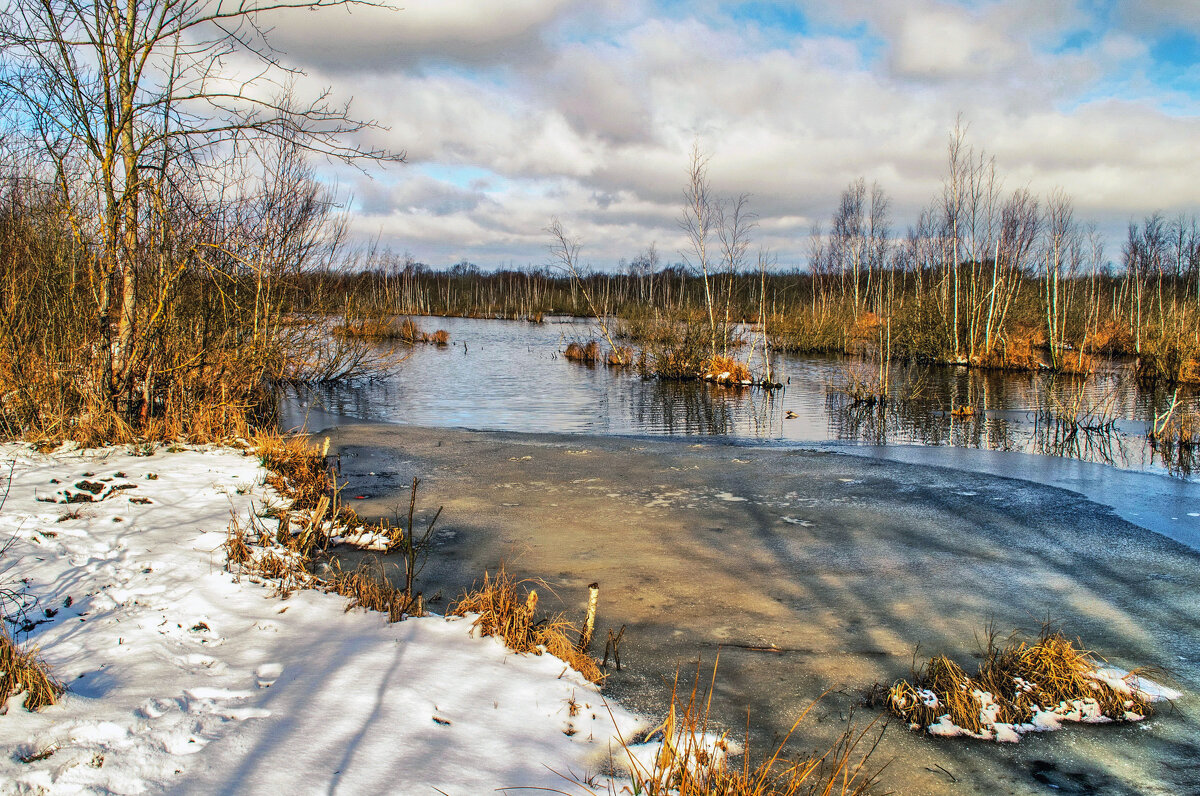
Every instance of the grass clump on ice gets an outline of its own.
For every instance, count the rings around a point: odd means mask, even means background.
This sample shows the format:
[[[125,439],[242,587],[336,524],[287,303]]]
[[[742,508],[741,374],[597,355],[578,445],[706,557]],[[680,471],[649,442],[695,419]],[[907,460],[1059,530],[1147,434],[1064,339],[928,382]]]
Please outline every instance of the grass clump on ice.
[[[1058,630],[1045,625],[1036,639],[1024,639],[1015,634],[1003,646],[997,643],[996,634],[989,631],[977,673],[972,677],[946,655],[936,655],[914,672],[912,682],[903,679],[892,686],[887,699],[891,711],[908,721],[911,727],[944,736],[966,735],[987,740],[1016,741],[1023,732],[1058,729],[1063,721],[1096,723],[1141,720],[1153,712],[1153,702],[1171,695],[1138,675],[1110,667]]]
[[[483,636],[496,636],[502,639],[507,647],[517,652],[539,655],[546,652],[562,660],[590,681],[596,683],[602,682],[605,676],[594,659],[584,651],[578,648],[574,640],[580,637],[580,630],[560,615],[537,618],[537,592],[524,581],[515,581],[503,567],[493,576],[486,572],[482,581],[451,605],[447,614],[452,616],[477,615],[472,624]]]
[[[29,648],[21,649],[0,621],[0,708],[13,696],[24,692],[23,706],[28,710],[34,711],[46,706],[55,704],[64,688],[50,675],[47,665],[38,658],[36,649]]]

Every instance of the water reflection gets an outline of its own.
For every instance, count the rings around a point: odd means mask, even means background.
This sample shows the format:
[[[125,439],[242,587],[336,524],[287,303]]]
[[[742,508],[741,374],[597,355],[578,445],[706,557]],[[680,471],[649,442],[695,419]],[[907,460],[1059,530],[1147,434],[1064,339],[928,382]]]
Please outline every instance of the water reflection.
[[[629,413],[633,424],[639,428],[669,435],[707,435],[724,436],[737,435],[744,430],[758,438],[770,438],[777,435],[782,416],[774,393],[755,389],[718,386],[706,383],[696,383],[649,379],[628,391]]]
[[[630,372],[570,364],[560,354],[567,341],[587,338],[592,330],[587,322],[564,319],[540,325],[472,319],[422,319],[422,327],[448,329],[453,345],[446,347],[420,346],[388,376],[363,383],[292,390],[281,409],[285,425],[318,428],[351,419],[515,431],[722,437],[753,443],[848,443],[877,446],[917,445],[1042,454],[1194,479],[1199,471],[1196,448],[1150,444],[1146,436],[1154,417],[1171,404],[1170,392],[1140,389],[1128,375],[1132,363],[1110,361],[1093,379],[1058,378],[1036,373],[1009,373],[941,367],[896,367],[892,373],[892,393],[907,398],[868,408],[843,399],[836,390],[849,370],[870,368],[869,364],[830,357],[777,356],[772,367],[788,385],[781,392],[725,387],[704,383],[645,380]],[[955,417],[951,411],[966,405],[976,409],[974,417]]]

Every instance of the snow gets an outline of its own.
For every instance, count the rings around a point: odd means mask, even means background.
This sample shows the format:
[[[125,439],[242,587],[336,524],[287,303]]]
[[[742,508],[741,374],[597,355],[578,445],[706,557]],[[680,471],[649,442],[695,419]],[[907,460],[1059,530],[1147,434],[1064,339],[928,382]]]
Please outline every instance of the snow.
[[[0,462],[15,462],[10,494],[0,514],[0,540],[15,537],[0,566],[0,580],[22,580],[38,602],[28,616],[39,623],[27,637],[69,689],[59,704],[31,714],[10,699],[0,723],[0,792],[65,794],[82,793],[418,793],[475,794],[516,786],[584,792],[567,780],[595,775],[621,754],[617,733],[628,741],[645,724],[639,717],[606,702],[596,688],[552,656],[515,655],[494,640],[470,637],[471,618],[450,621],[434,616],[389,625],[381,614],[346,612],[343,597],[302,590],[283,600],[266,584],[225,571],[223,545],[230,522],[275,501],[256,459],[228,449],[200,448],[138,456],[122,449],[81,452],[67,448],[46,456],[19,445],[0,446]],[[640,759],[652,758],[657,743],[637,749]]]
[[[1113,720],[1103,714],[1101,706],[1096,700],[1088,698],[1065,701],[1049,708],[1041,706],[1034,710],[1030,721],[1022,724],[1011,724],[998,721],[1000,707],[991,693],[977,689],[970,693],[980,706],[980,732],[976,733],[954,724],[949,714],[942,715],[924,729],[930,734],[942,737],[957,737],[961,736],[1006,743],[1017,743],[1025,733],[1061,730],[1064,722],[1091,723],[1108,723]],[[1151,702],[1177,699],[1182,695],[1174,690],[1110,665],[1102,665],[1089,674],[1095,680],[1109,684],[1117,691],[1132,695],[1139,694]],[[934,692],[922,689],[917,694],[925,706],[935,708],[940,704]],[[1031,692],[1035,686],[1018,676],[1014,684],[1019,691]],[[1146,716],[1132,711],[1126,711],[1123,718],[1128,721],[1142,721]],[[914,724],[911,729],[920,729],[920,725]]]

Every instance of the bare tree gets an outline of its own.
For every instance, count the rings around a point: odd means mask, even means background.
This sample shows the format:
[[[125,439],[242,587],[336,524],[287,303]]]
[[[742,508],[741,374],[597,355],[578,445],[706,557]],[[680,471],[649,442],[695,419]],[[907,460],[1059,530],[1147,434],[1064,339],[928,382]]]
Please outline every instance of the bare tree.
[[[731,305],[734,291],[736,274],[745,264],[745,255],[750,243],[750,233],[756,225],[755,216],[749,210],[749,195],[744,193],[730,200],[718,202],[716,208],[718,238],[721,246],[722,262],[725,272],[725,300],[722,341],[722,355],[728,355],[728,351],[731,323]]]
[[[545,231],[552,238],[549,247],[554,267],[558,268],[570,277],[573,284],[577,285],[597,322],[601,333],[610,347],[613,356],[618,364],[624,365],[629,364],[625,360],[621,350],[612,337],[608,323],[609,311],[607,304],[602,307],[595,302],[579,266],[579,253],[581,246],[579,239],[572,237],[566,232],[558,218],[554,218]]]
[[[273,138],[344,160],[401,160],[403,156],[357,146],[347,137],[373,124],[353,119],[347,105],[333,102],[327,90],[302,103],[291,89],[299,73],[283,66],[269,46],[263,26],[274,14],[290,10],[373,3],[358,0],[11,0],[0,20],[0,102],[8,111],[9,133],[20,138],[49,168],[78,241],[91,252],[91,278],[95,292],[96,357],[103,400],[128,412],[138,369],[140,324],[146,315],[138,279],[148,267],[148,243],[161,240],[167,222],[166,201],[172,182],[202,179],[209,165],[219,180],[240,179],[229,172],[242,164],[237,160],[216,163],[217,156],[251,152],[242,142]],[[258,61],[252,75],[228,73],[225,66],[236,53]]]
[[[713,291],[710,279],[710,239],[717,224],[716,203],[711,194],[707,173],[709,156],[702,151],[698,141],[693,143],[688,167],[688,184],[684,191],[684,212],[678,223],[687,235],[691,249],[690,255],[686,252],[680,253],[687,264],[699,270],[702,276],[706,306],[710,324],[710,355],[716,357],[717,329]]]

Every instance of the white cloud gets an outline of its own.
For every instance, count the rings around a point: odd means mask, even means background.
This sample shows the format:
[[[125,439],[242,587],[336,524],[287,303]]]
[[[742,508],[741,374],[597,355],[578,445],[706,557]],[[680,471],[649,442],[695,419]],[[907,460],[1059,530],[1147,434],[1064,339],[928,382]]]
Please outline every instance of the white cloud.
[[[905,14],[896,33],[893,45],[892,66],[899,75],[924,78],[959,77],[978,77],[1008,66],[1021,53],[1017,47],[984,21],[973,19],[964,11],[939,8]]]
[[[826,32],[768,48],[731,26],[682,18],[637,18],[629,5],[605,6],[606,18],[582,20],[587,4],[506,2],[417,4],[410,30],[335,28],[322,38],[358,48],[331,60],[319,54],[306,66],[340,95],[356,94],[358,111],[391,127],[370,140],[408,151],[411,163],[474,167],[498,175],[491,187],[452,184],[421,168],[391,172],[395,184],[360,190],[355,228],[437,262],[464,256],[482,263],[544,261],[545,226],[554,215],[585,240],[585,257],[603,263],[631,256],[654,240],[669,260],[683,244],[676,226],[688,150],[696,135],[713,154],[710,173],[715,189],[728,195],[748,191],[761,222],[757,240],[778,250],[781,263],[802,262],[810,223],[827,218],[842,188],[859,174],[878,182],[895,197],[894,214],[901,226],[910,222],[940,186],[948,131],[960,111],[970,123],[970,143],[993,153],[1009,188],[1028,185],[1043,194],[1058,185],[1075,195],[1080,214],[1118,220],[1160,208],[1196,209],[1200,167],[1191,155],[1200,120],[1166,114],[1151,102],[1098,101],[1095,91],[1116,64],[1135,64],[1146,56],[1146,39],[1128,31],[1110,31],[1086,50],[1056,53],[1050,45],[1084,22],[1073,2],[993,3],[970,10],[930,0],[901,4],[849,3],[812,12],[846,27],[863,22],[884,47],[876,59],[857,37]],[[454,68],[417,68],[382,49],[381,41],[400,41],[423,62],[458,59]],[[315,37],[314,27],[290,35]]]
[[[542,49],[541,33],[578,0],[406,0],[401,8],[350,5],[308,13],[298,12],[278,14],[269,41],[292,58],[328,71],[383,71],[393,68],[407,68],[429,61],[450,61],[476,65],[526,59]]]

